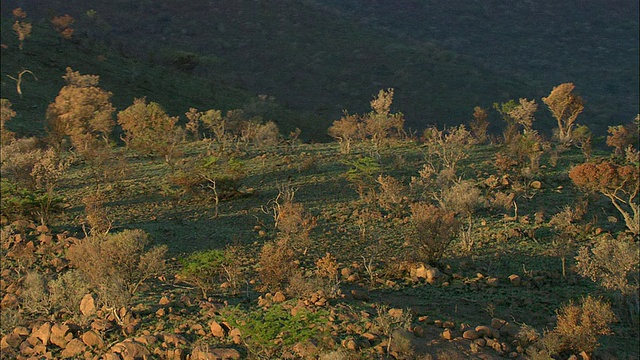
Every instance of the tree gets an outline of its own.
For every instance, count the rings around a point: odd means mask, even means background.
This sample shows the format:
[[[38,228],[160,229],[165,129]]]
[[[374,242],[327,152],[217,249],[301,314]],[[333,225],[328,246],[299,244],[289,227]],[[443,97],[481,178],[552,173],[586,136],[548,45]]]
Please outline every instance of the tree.
[[[11,109],[12,103],[7,99],[0,99],[0,124],[1,142],[3,146],[9,143],[14,138],[15,134],[12,132],[6,129],[6,123],[14,117],[16,116],[16,112]]]
[[[402,113],[391,114],[390,109],[393,99],[394,91],[393,87],[386,90],[380,90],[377,97],[370,102],[371,107],[373,111],[363,117],[364,125],[366,133],[377,148],[388,138],[392,136],[402,134],[404,123],[404,117]]]
[[[71,68],[67,66],[66,73],[63,77],[67,83],[60,91],[54,103],[49,104],[46,115],[50,134],[59,145],[65,135],[69,137],[72,145],[76,150],[86,153],[98,147],[102,144],[107,145],[114,125],[112,115],[115,110],[110,101],[112,93],[103,90],[98,87],[99,75],[82,75],[78,72],[74,72]]]
[[[349,154],[351,150],[351,145],[354,140],[358,140],[362,138],[362,133],[363,131],[361,122],[357,114],[350,115],[345,111],[340,120],[334,121],[332,126],[328,130],[329,135],[340,143],[340,149],[343,154]]]
[[[485,143],[487,140],[487,131],[489,126],[488,117],[488,113],[486,109],[476,106],[474,109],[473,117],[473,121],[469,124],[470,126],[471,133],[478,143]]]
[[[168,159],[175,155],[176,147],[180,141],[180,132],[176,126],[179,117],[170,117],[158,103],[152,102],[147,104],[145,98],[134,99],[133,104],[126,109],[117,114],[118,122],[122,128],[125,134],[123,139],[127,146],[143,154],[148,155],[164,156]]]
[[[620,165],[610,161],[603,161],[599,163],[586,163],[578,165],[572,168],[569,174],[570,178],[578,187],[591,192],[598,192],[609,198],[614,206],[624,218],[627,228],[635,235],[640,234],[640,206],[637,199],[640,183],[640,172],[637,165]]]
[[[51,22],[55,30],[60,34],[62,38],[67,39],[71,39],[72,36],[75,30],[70,27],[76,20],[68,14],[66,14],[62,16],[56,16],[52,18]]]
[[[542,97],[543,102],[547,105],[553,116],[557,120],[558,126],[558,131],[557,135],[559,140],[562,144],[568,144],[572,139],[572,134],[576,119],[584,109],[584,102],[582,98],[572,93],[575,87],[573,83],[563,83],[553,88],[548,97]]]
[[[23,48],[23,43],[26,38],[30,36],[32,28],[32,24],[23,20],[28,15],[20,7],[13,9],[12,13],[14,17],[15,21],[12,28],[18,36],[19,44],[19,49],[22,50]]]

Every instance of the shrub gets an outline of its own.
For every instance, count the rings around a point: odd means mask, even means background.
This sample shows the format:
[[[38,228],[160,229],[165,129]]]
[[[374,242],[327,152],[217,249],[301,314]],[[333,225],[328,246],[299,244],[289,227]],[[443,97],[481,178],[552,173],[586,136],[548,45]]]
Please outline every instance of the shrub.
[[[150,278],[161,274],[165,266],[164,256],[167,250],[166,246],[159,246],[146,250],[148,242],[148,235],[141,230],[124,230],[123,232],[101,236],[92,236],[84,239],[80,242],[71,246],[66,254],[72,266],[80,270],[88,280],[91,285],[97,289],[102,301],[108,306],[116,308],[127,305],[131,295],[135,294],[141,284]]]
[[[606,144],[614,148],[616,154],[620,155],[624,153],[625,149],[631,146],[637,147],[638,137],[638,125],[636,121],[627,125],[623,125],[611,126],[608,127],[608,135],[606,139]]]
[[[611,331],[608,325],[616,319],[609,304],[589,296],[582,299],[578,305],[571,303],[560,308],[557,312],[557,324],[554,330],[545,336],[558,336],[561,340],[561,344],[560,351],[569,351],[573,353],[579,353],[583,351],[590,355],[598,346],[598,335],[608,335]]]
[[[469,149],[476,142],[464,125],[459,126],[446,129],[441,131],[434,127],[429,128],[424,131],[423,135],[426,148],[429,155],[436,158],[441,165],[448,169],[451,169],[455,171],[455,167],[458,162],[469,157]],[[432,166],[437,167],[433,163]]]
[[[94,193],[86,196],[82,198],[82,202],[85,206],[86,220],[89,226],[91,235],[105,235],[110,231],[112,224],[111,220],[108,217],[108,213],[105,207],[105,199],[103,193]]]
[[[446,210],[452,211],[467,219],[468,223],[466,229],[462,229],[461,236],[463,245],[466,251],[471,251],[474,245],[474,241],[472,234],[473,215],[476,211],[484,202],[484,198],[479,190],[472,181],[461,181],[456,183],[451,187],[443,190],[439,200],[441,207]]]
[[[232,327],[240,329],[245,344],[250,352],[259,357],[270,358],[279,358],[277,354],[286,348],[311,339],[319,339],[322,334],[322,328],[326,323],[329,315],[325,310],[311,311],[302,308],[293,315],[291,311],[279,303],[266,309],[261,309],[246,311],[239,307],[228,307],[224,309],[222,314]]]
[[[579,274],[599,283],[605,288],[616,291],[619,291],[623,298],[633,304],[637,316],[638,310],[638,292],[640,280],[638,275],[640,246],[632,238],[622,237],[617,239],[607,234],[599,239],[591,246],[584,246],[580,249],[576,258],[576,267]]]
[[[376,178],[379,174],[381,170],[381,167],[377,160],[371,157],[363,157],[352,161],[345,161],[345,163],[352,167],[346,172],[346,177],[355,187],[361,199],[366,200],[371,200],[374,196],[374,189],[376,182]]]
[[[32,28],[32,24],[23,20],[28,15],[20,8],[15,8],[12,12],[15,22],[12,27],[15,33],[17,34],[19,42],[19,50],[23,50],[23,43],[26,38],[30,36]]]
[[[32,314],[49,314],[52,306],[51,296],[48,290],[48,279],[38,272],[30,272],[25,277],[23,285],[23,290],[21,294],[23,307]]]
[[[75,22],[74,18],[67,14],[61,16],[54,16],[51,21],[51,23],[55,30],[59,33],[61,37],[68,40],[73,36],[74,30],[70,26]]]
[[[174,155],[173,153],[181,140],[181,134],[176,125],[179,117],[170,117],[158,103],[152,102],[147,104],[145,98],[134,99],[133,104],[126,109],[118,113],[118,124],[120,124],[125,134],[124,139],[127,146],[145,155],[163,156],[168,159]]]
[[[373,111],[368,114],[363,116],[364,128],[367,135],[373,143],[376,149],[391,137],[398,137],[403,133],[404,117],[402,113],[390,113],[390,108],[393,100],[394,92],[393,87],[386,90],[379,90],[378,96],[373,99],[370,104]]]
[[[56,279],[49,282],[49,288],[51,301],[54,307],[67,313],[73,315],[79,315],[80,311],[80,304],[82,299],[89,291],[89,284],[87,280],[83,275],[82,272],[76,269],[73,269],[65,272]]]
[[[474,109],[473,120],[470,124],[470,131],[472,135],[477,142],[482,144],[487,142],[487,131],[490,124],[487,120],[488,116],[487,110],[477,106]]]
[[[3,148],[11,142],[14,138],[15,134],[7,129],[6,128],[6,123],[16,116],[16,112],[11,109],[12,103],[7,99],[0,99],[0,132],[1,136],[0,140]]]
[[[281,238],[274,242],[266,242],[260,251],[258,263],[258,275],[265,289],[272,292],[283,290],[286,288],[290,278],[298,271],[298,266],[295,261],[295,252],[286,239]]]
[[[239,285],[239,279],[241,275],[239,260],[236,253],[231,248],[224,251],[220,250],[211,250],[196,252],[181,260],[182,268],[179,273],[182,280],[198,287],[202,293],[203,298],[207,298],[208,293],[213,290],[224,281],[228,282],[232,289],[237,289]]]
[[[418,259],[427,263],[434,264],[439,261],[448,249],[450,245],[455,238],[460,226],[459,222],[454,218],[454,212],[445,210],[429,204],[423,203],[414,203],[411,206],[412,215],[410,220],[414,230],[412,235],[411,242],[415,244]]]

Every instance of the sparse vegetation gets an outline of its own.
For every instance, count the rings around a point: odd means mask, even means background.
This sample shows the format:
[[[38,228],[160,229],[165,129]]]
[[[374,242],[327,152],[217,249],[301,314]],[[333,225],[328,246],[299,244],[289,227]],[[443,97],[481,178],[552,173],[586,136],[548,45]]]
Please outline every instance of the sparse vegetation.
[[[316,125],[310,116],[287,117],[272,95],[230,95],[222,81],[191,83],[195,76],[211,80],[206,73],[227,60],[193,50],[165,49],[149,55],[151,61],[165,61],[169,67],[136,67],[91,41],[105,34],[102,7],[77,17],[53,18],[62,38],[34,21],[28,44],[3,22],[3,68],[8,55],[26,64],[9,69],[15,76],[28,66],[45,79],[59,79],[62,65],[99,75],[85,75],[66,67],[66,85],[50,81],[20,84],[19,78],[5,77],[11,91],[2,100],[2,114],[0,328],[2,358],[126,357],[136,352],[140,358],[409,358],[530,357],[535,358],[606,357],[607,352],[619,352],[624,357],[637,357],[638,280],[637,124],[610,127],[608,142],[612,154],[600,147],[601,134],[575,123],[585,104],[566,83],[542,99],[557,120],[559,146],[548,141],[544,114],[537,114],[538,99],[519,98],[493,106],[506,123],[503,141],[497,141],[494,114],[477,105],[469,129],[452,118],[434,120],[419,141],[420,129],[406,129],[404,113],[390,111],[421,91],[401,86],[380,90],[370,103],[371,112],[344,116],[327,130],[338,143],[305,143],[326,134],[329,116]],[[432,91],[442,93],[441,102],[448,102],[447,89],[434,85],[439,76],[452,76],[463,59],[425,43],[429,56],[447,62],[447,68],[433,67]],[[42,110],[54,97],[53,86],[58,95],[47,109],[48,135],[24,129],[25,119],[42,119],[24,111],[31,106]],[[46,67],[31,58],[55,37],[59,47],[46,53]],[[179,96],[162,87],[157,92],[149,77],[164,84],[175,74]],[[229,37],[221,47],[232,50],[235,30],[218,23],[215,30]],[[252,9],[243,22],[267,32],[272,23],[259,21]],[[467,117],[472,103],[484,103],[478,95],[455,104]],[[407,54],[399,41],[387,49],[399,58]],[[289,9],[281,8],[274,22],[284,27]],[[367,59],[371,52],[349,48],[353,59]],[[292,88],[307,75],[290,69]],[[315,2],[293,2],[287,6],[317,9]],[[185,31],[174,33],[188,43],[190,25],[182,21]],[[393,69],[393,77],[400,85],[407,69]],[[159,91],[177,99],[166,109]],[[317,65],[321,55],[308,51],[308,63]],[[113,84],[114,77],[126,80],[128,92]],[[62,60],[65,53],[79,54],[80,62]],[[381,56],[373,71],[388,72]],[[347,85],[326,88],[339,94],[349,90]],[[110,71],[93,71],[95,63],[102,63]],[[344,66],[344,79],[351,79],[353,69]],[[237,77],[250,88],[254,79]],[[15,21],[26,18],[22,12],[14,11]],[[468,91],[456,85],[461,99]],[[10,80],[19,82],[16,96]],[[468,71],[469,85],[477,74]],[[180,91],[193,85],[197,92]],[[385,82],[370,81],[379,89]],[[224,9],[213,7],[212,16]]]

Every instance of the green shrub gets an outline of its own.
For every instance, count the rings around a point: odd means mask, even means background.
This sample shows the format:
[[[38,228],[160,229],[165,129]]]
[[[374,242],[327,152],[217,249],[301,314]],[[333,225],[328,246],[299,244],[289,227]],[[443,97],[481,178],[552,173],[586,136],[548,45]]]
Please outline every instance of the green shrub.
[[[203,298],[207,298],[208,293],[225,281],[229,283],[232,289],[238,289],[241,272],[239,261],[237,254],[231,247],[224,251],[216,249],[196,252],[181,260],[182,268],[179,275],[183,281],[190,283],[198,287],[202,293]]]
[[[297,343],[319,338],[322,333],[322,327],[327,321],[329,314],[323,310],[312,312],[303,308],[294,315],[280,304],[276,304],[268,308],[246,311],[239,307],[225,308],[222,314],[232,327],[239,328],[245,343],[250,351],[261,352],[269,356],[274,356],[285,347],[291,347]]]

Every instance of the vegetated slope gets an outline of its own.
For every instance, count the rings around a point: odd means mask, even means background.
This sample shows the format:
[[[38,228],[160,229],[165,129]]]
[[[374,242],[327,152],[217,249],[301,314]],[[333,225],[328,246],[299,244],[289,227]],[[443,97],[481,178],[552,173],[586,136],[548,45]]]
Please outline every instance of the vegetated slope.
[[[147,97],[148,101],[159,102],[171,116],[181,116],[193,106],[201,110],[213,109],[227,110],[245,108],[250,115],[260,115],[275,119],[281,119],[288,124],[283,130],[288,130],[305,124],[295,123],[301,116],[271,101],[266,104],[259,104],[257,96],[247,91],[207,79],[187,75],[174,68],[160,64],[152,64],[146,61],[127,56],[106,46],[101,40],[79,34],[70,40],[63,40],[48,24],[33,20],[34,26],[31,36],[26,39],[22,52],[18,48],[18,38],[11,28],[12,22],[3,17],[1,39],[3,45],[1,58],[2,76],[0,83],[2,97],[10,100],[17,116],[8,124],[8,128],[23,135],[42,135],[45,128],[45,117],[47,106],[54,100],[64,83],[63,77],[67,66],[84,74],[100,75],[100,87],[113,93],[112,101],[117,110],[122,110],[131,104],[134,98]],[[21,85],[22,95],[18,95],[15,79],[24,68],[32,72],[23,74]]]
[[[400,37],[361,25],[352,17],[324,9],[311,2],[295,0],[272,2],[241,1],[223,2],[191,1],[186,5],[180,1],[167,1],[152,4],[138,1],[121,1],[112,2],[74,1],[35,1],[23,6],[32,17],[46,17],[48,13],[68,13],[78,19],[77,29],[121,44],[127,52],[155,61],[172,64],[198,77],[217,79],[225,83],[243,87],[255,93],[273,96],[290,108],[311,111],[324,117],[324,128],[340,116],[343,109],[358,113],[368,109],[368,101],[380,88],[396,88],[395,108],[405,113],[410,127],[418,129],[430,124],[459,123],[469,119],[475,105],[489,107],[493,102],[535,95],[534,91],[516,80],[500,78],[495,73],[474,65],[465,59],[428,41]],[[86,13],[90,8],[96,11],[91,25]],[[4,11],[19,3],[6,2]]]
[[[532,1],[510,2],[492,0],[484,1],[444,1],[384,0],[375,2],[358,0],[317,0],[316,2],[337,9],[371,27],[382,28],[419,41],[434,41],[508,78],[525,79],[536,88],[538,97],[547,94],[552,87],[564,82],[574,82],[577,90],[589,104],[582,119],[600,133],[606,131],[607,126],[629,121],[638,113],[639,99],[639,38],[638,1],[615,1],[599,0],[586,2],[577,0],[563,1]]]

